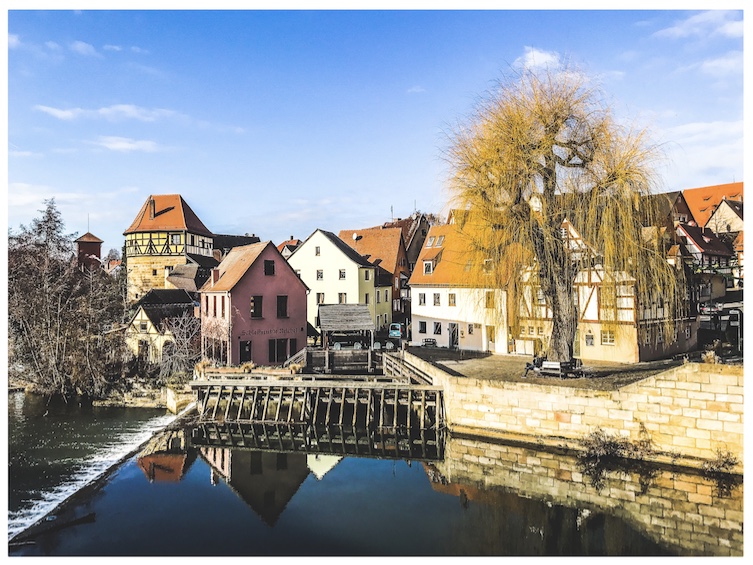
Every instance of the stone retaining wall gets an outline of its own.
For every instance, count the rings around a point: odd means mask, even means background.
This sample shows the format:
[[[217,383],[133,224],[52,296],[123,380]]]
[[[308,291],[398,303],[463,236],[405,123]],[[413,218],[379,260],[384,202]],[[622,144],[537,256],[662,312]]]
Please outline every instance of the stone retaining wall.
[[[674,458],[697,459],[696,466],[703,460],[715,460],[720,452],[731,453],[743,465],[743,367],[735,366],[689,363],[631,384],[615,391],[583,389],[559,385],[555,379],[551,385],[490,380],[453,376],[405,351],[405,361],[431,376],[433,384],[444,387],[447,424],[451,431],[460,431],[484,435],[524,437],[535,443],[571,443],[579,441],[599,428],[612,435],[618,435],[633,441],[650,438],[653,449]]]

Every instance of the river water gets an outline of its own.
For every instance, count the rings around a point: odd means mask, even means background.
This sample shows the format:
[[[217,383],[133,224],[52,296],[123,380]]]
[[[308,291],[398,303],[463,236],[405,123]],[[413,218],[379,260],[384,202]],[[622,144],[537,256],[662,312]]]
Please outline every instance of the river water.
[[[57,408],[42,416],[47,408],[32,396],[9,395],[10,456],[9,538],[49,512],[58,502],[86,483],[91,487],[9,544],[10,555],[190,556],[291,555],[497,555],[501,556],[640,555],[742,555],[742,484],[721,483],[695,473],[657,468],[630,470],[603,469],[594,474],[586,473],[580,461],[572,455],[427,432],[409,438],[365,430],[321,429],[260,426],[213,427],[187,425],[157,435],[102,478],[104,470],[173,418],[161,411],[149,410]]]

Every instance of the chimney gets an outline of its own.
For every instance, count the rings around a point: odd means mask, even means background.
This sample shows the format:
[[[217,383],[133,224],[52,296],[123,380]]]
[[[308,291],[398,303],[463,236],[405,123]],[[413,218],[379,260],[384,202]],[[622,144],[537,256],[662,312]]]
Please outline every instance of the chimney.
[[[215,268],[213,269],[212,270],[212,285],[213,287],[215,283],[216,284],[220,277],[219,269]]]
[[[149,214],[150,220],[154,220],[156,213],[156,205],[154,200],[153,197],[150,197],[149,202]]]

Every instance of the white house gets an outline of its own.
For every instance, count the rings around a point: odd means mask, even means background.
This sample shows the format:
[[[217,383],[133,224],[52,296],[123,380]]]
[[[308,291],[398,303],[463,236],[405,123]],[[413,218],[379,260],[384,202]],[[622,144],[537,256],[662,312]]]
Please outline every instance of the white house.
[[[318,305],[323,304],[366,304],[377,329],[388,327],[392,320],[392,293],[390,276],[384,277],[384,270],[371,263],[333,233],[318,229],[298,246],[288,259],[290,265],[310,290],[307,303],[308,321],[313,327],[318,328]]]
[[[410,280],[412,302],[411,345],[422,345],[425,340],[435,340],[437,346],[502,354],[508,353],[508,334],[506,318],[506,294],[502,289],[478,288],[470,285],[470,268],[466,240],[460,233],[456,224],[452,222],[445,225],[432,226],[429,230]]]

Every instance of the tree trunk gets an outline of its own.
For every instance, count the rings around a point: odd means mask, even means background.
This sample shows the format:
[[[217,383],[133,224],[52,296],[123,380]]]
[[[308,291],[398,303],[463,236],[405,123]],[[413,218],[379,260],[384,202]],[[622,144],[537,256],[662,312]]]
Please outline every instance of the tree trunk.
[[[553,292],[550,296],[551,300],[553,328],[546,355],[548,361],[571,361],[573,354],[573,343],[577,326],[577,311],[575,305],[572,280],[571,276],[564,276],[552,282]]]

